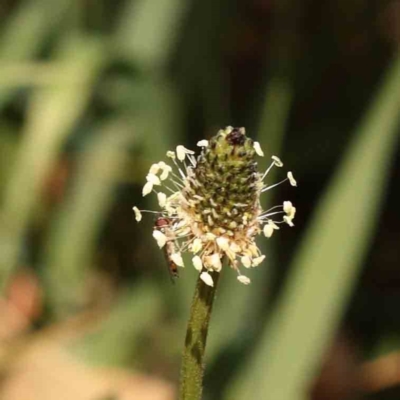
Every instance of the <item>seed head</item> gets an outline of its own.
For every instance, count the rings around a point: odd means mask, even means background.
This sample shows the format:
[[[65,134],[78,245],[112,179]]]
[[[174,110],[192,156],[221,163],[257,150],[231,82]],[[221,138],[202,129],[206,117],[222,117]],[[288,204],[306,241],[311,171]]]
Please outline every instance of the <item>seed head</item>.
[[[244,128],[228,127],[218,132],[210,141],[204,140],[197,142],[202,151],[196,159],[194,152],[181,145],[177,146],[176,152],[170,151],[166,154],[173,162],[175,169],[163,162],[152,165],[143,188],[143,197],[152,192],[156,193],[161,210],[157,213],[171,222],[169,228],[163,232],[156,230],[152,234],[161,248],[169,242],[173,242],[177,252],[173,255],[176,265],[184,267],[181,253],[187,251],[193,253],[192,262],[196,270],[200,271],[202,280],[208,285],[213,286],[212,276],[207,272],[222,270],[222,258],[228,259],[230,265],[238,274],[238,281],[246,285],[250,283],[250,279],[240,273],[239,267],[250,268],[259,265],[265,257],[260,251],[255,242],[255,237],[262,232],[269,238],[282,222],[292,227],[296,209],[289,200],[282,205],[273,207],[267,211],[263,211],[260,204],[260,194],[286,181],[295,187],[297,184],[292,173],[288,173],[286,179],[274,185],[268,186],[263,181],[274,166],[282,168],[283,164],[278,157],[272,155],[272,163],[264,173],[258,173],[256,157],[264,155],[259,143],[246,136]],[[134,206],[136,220],[140,222],[141,216],[140,211]],[[274,220],[270,218],[277,215],[283,216],[281,220]]]

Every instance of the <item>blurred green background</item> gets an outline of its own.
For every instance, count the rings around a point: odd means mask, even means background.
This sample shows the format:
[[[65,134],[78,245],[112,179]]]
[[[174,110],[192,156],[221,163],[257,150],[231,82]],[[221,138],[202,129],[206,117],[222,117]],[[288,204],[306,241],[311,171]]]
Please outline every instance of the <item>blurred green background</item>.
[[[400,399],[400,238],[398,137],[400,132],[400,1],[326,0],[322,1],[268,0],[2,0],[0,10],[0,399],[81,400],[176,399],[181,355],[196,271],[188,265],[175,285],[171,284],[163,258],[151,236],[153,219],[147,214],[140,225],[135,222],[132,207],[155,208],[154,200],[140,196],[148,168],[180,143],[194,150],[197,140],[208,138],[227,125],[246,126],[248,135],[260,142],[267,157],[258,164],[263,170],[272,154],[279,155],[298,180],[298,189],[283,185],[263,198],[265,207],[290,199],[297,208],[296,227],[283,229],[270,240],[258,241],[268,256],[261,266],[251,271],[252,285],[239,285],[230,270],[222,275],[209,335],[204,399],[265,399],[280,400]],[[271,179],[280,180],[279,170]]]

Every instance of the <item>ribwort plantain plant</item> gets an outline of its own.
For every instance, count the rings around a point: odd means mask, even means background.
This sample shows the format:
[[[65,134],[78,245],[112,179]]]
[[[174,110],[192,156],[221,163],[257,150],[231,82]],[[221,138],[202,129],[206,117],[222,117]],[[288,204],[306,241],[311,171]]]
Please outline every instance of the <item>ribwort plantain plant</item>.
[[[184,267],[182,253],[188,252],[192,254],[192,264],[199,273],[187,331],[181,373],[180,399],[193,400],[201,398],[205,348],[209,322],[218,281],[224,265],[229,265],[237,274],[237,280],[246,286],[251,283],[250,278],[242,274],[242,268],[248,269],[260,265],[265,258],[255,242],[255,237],[262,233],[268,238],[283,224],[293,226],[296,209],[289,200],[266,211],[261,208],[260,195],[282,183],[287,181],[293,186],[298,186],[292,173],[288,171],[286,179],[270,186],[263,182],[273,167],[282,167],[284,163],[277,157],[272,155],[272,162],[264,173],[258,172],[256,156],[264,156],[260,144],[247,137],[244,128],[227,127],[218,132],[210,141],[204,140],[197,143],[202,152],[196,157],[195,152],[180,145],[173,151],[167,152],[167,157],[171,159],[173,167],[162,161],[151,166],[143,190],[143,197],[151,193],[156,193],[161,211],[140,210],[134,206],[135,217],[138,222],[142,220],[142,212],[152,212],[169,221],[167,229],[154,229],[153,236],[160,248],[167,246],[175,251],[169,253],[170,260],[179,267]]]

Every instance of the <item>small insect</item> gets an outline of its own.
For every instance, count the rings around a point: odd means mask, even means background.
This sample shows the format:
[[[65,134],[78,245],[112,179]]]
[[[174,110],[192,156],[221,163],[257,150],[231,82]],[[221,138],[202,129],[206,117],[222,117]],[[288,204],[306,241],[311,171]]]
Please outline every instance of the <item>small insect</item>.
[[[174,279],[179,277],[178,267],[171,257],[172,254],[176,253],[175,244],[173,238],[173,234],[170,228],[171,226],[171,219],[163,216],[159,216],[155,222],[154,228],[162,232],[168,239],[163,248],[164,257],[167,263],[172,282],[174,282]]]

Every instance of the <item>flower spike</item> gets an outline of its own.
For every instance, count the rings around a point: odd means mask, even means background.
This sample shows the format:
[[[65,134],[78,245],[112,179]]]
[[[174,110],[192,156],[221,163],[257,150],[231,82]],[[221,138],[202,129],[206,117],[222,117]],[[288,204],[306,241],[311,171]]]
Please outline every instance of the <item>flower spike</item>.
[[[296,209],[289,200],[266,211],[262,209],[259,195],[288,180],[291,186],[298,186],[291,171],[287,173],[287,178],[277,184],[267,185],[264,181],[272,167],[283,167],[282,161],[276,156],[272,156],[272,163],[265,172],[258,172],[257,167],[256,156],[265,156],[260,144],[247,137],[244,128],[227,127],[221,130],[211,140],[202,140],[197,143],[202,152],[196,157],[193,152],[181,145],[177,146],[175,151],[167,151],[167,157],[173,162],[171,166],[162,161],[151,166],[143,190],[143,196],[155,191],[161,211],[156,214],[168,224],[162,229],[153,231],[153,235],[159,247],[175,249],[171,256],[176,265],[183,266],[182,254],[186,252],[192,253],[192,265],[201,273],[200,277],[205,284],[213,286],[211,271],[221,272],[222,260],[226,259],[231,267],[238,272],[238,281],[246,285],[250,284],[250,279],[240,273],[239,267],[249,268],[257,266],[262,263],[265,257],[255,243],[255,237],[261,233],[269,239],[283,222],[292,227]],[[142,217],[141,210],[134,206],[135,218],[139,222]]]

